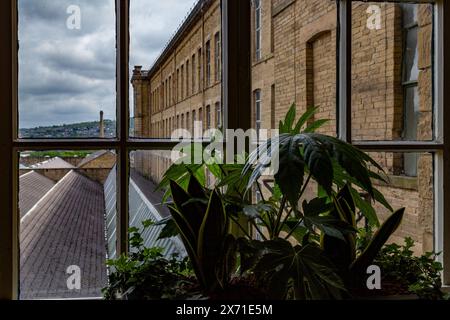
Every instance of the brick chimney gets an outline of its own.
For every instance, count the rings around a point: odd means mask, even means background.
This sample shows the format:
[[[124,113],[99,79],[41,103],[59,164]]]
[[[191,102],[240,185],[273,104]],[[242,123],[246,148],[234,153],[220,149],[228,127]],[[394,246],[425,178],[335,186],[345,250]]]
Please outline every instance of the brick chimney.
[[[105,138],[104,125],[104,112],[102,111],[100,111],[100,115],[99,130],[99,138]]]

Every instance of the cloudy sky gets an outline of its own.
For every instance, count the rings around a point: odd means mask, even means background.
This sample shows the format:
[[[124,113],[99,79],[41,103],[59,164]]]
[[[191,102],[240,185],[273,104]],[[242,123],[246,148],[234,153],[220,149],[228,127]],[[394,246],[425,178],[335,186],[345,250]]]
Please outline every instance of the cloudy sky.
[[[19,0],[19,96],[20,128],[98,120],[99,111],[103,110],[107,119],[115,119],[115,15],[114,0]],[[192,0],[131,0],[130,25],[131,38],[130,59],[130,71],[134,65],[143,65],[145,69],[150,67],[196,1]],[[72,14],[76,11],[67,12],[70,6],[77,6],[80,10],[80,28],[70,28],[66,25],[77,26]]]

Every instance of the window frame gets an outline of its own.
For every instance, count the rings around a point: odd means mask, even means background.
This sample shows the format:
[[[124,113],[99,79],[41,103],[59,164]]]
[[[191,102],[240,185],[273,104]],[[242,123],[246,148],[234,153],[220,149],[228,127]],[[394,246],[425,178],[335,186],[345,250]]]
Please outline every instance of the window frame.
[[[165,139],[129,139],[129,46],[129,0],[116,0],[117,48],[117,137],[113,139],[39,140],[18,139],[18,97],[17,85],[18,77],[17,0],[0,2],[0,42],[6,49],[0,51],[0,68],[5,71],[0,74],[0,105],[5,106],[0,121],[0,171],[2,175],[0,182],[0,263],[0,299],[13,300],[18,299],[19,273],[18,160],[18,152],[25,150],[55,150],[60,149],[79,150],[86,149],[97,150],[108,149],[117,151],[117,183],[118,204],[117,208],[118,236],[117,249],[119,254],[128,252],[128,200],[129,152],[137,150],[170,150],[178,143]],[[366,151],[393,151],[434,152],[435,218],[435,250],[444,253],[439,257],[444,264],[443,284],[450,285],[450,125],[444,127],[444,123],[450,123],[450,1],[439,0],[433,1],[416,0],[415,2],[435,3],[435,33],[434,54],[435,64],[443,68],[435,68],[434,82],[435,140],[422,142],[414,141],[357,141],[352,144]],[[247,106],[251,104],[251,54],[246,55],[241,52],[251,52],[251,1],[233,0],[222,0],[222,52],[223,78],[222,93],[223,127],[228,128],[240,128],[244,130],[251,128],[251,112]],[[351,6],[352,0],[338,0],[338,59],[337,122],[338,135],[342,140],[352,143],[351,130]],[[412,2],[402,0],[395,2]],[[379,0],[371,2],[385,2]]]
[[[260,131],[262,127],[262,90],[260,89],[256,89],[253,94],[254,98],[254,123],[258,141],[260,136]]]
[[[3,115],[0,119],[0,149],[4,156],[0,158],[0,169],[4,174],[0,180],[0,259],[0,299],[15,300],[19,297],[19,234],[18,197],[18,153],[25,150],[105,150],[116,150],[117,158],[117,250],[118,255],[128,252],[128,199],[130,152],[138,150],[171,150],[180,142],[167,139],[139,139],[129,137],[129,121],[130,117],[129,96],[129,18],[130,0],[115,0],[116,6],[116,106],[117,134],[114,139],[18,139],[18,0],[0,1],[0,25],[3,31],[0,35],[0,42],[6,49],[0,51],[0,65],[4,71],[0,75],[0,105],[5,106]],[[250,103],[249,77],[250,59],[240,53],[244,51],[250,52],[249,37],[250,29],[250,2],[239,0],[222,0],[222,61],[227,62],[227,67],[223,68],[224,81],[222,87],[222,97],[229,96],[229,92],[233,92],[232,98],[222,100],[225,110],[236,113]],[[227,117],[228,128],[245,128],[250,126],[250,115],[242,112],[238,117]],[[162,97],[159,89],[155,95],[155,99]],[[239,85],[237,79],[243,79],[246,83]],[[176,81],[180,81],[178,73]],[[230,103],[229,107],[224,103]]]
[[[255,45],[255,60],[259,62],[262,58],[262,0],[255,0],[254,3],[255,8],[254,9],[254,13],[255,35],[255,39],[254,37]],[[259,26],[258,24],[259,21]]]

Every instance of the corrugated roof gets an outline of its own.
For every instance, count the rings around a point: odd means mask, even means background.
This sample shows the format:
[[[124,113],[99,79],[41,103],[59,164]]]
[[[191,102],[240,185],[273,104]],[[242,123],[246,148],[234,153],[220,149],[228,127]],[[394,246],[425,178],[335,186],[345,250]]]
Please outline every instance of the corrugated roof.
[[[107,284],[107,278],[105,261],[106,255],[105,226],[105,208],[103,190],[101,185],[78,173],[71,171],[22,219],[21,224],[20,242],[21,248],[20,270],[21,274],[20,295],[22,299],[57,298],[73,298],[96,297],[101,296],[101,288]],[[68,267],[74,265],[80,267],[81,273],[81,290],[68,290],[67,281],[70,275],[66,273]]]
[[[19,177],[19,202],[20,214],[22,218],[40,199],[44,197],[46,193],[50,191],[53,186],[56,185],[54,181],[34,171],[31,171]]]
[[[79,169],[80,168],[84,166],[90,162],[108,153],[110,153],[110,151],[106,150],[99,150],[85,157],[78,165]]]
[[[106,228],[107,234],[108,254],[108,258],[112,259],[116,258],[116,230],[117,212],[116,207],[117,203],[116,182],[116,166],[114,166],[109,175],[104,185],[105,204],[106,214]]]
[[[146,180],[134,171],[131,176],[129,188],[129,220],[130,227],[135,227],[141,230],[143,227],[142,222],[148,220],[156,222],[170,214],[165,206],[161,206],[162,193],[156,193],[149,197],[146,196],[153,192],[155,186],[149,182],[145,185],[142,180],[139,183],[141,187],[147,188],[151,185],[151,190],[145,195],[138,185],[135,179],[141,179]],[[111,172],[105,184],[106,212],[108,247],[108,253],[110,259],[116,258],[116,249],[115,247],[116,233],[116,169],[114,168]],[[144,231],[142,235],[145,247],[160,247],[164,249],[164,255],[169,258],[173,253],[177,253],[182,257],[186,255],[182,242],[179,238],[157,240],[162,228],[161,226],[152,226]],[[164,211],[164,215],[160,214]]]
[[[36,164],[31,166],[32,169],[72,169],[76,168],[73,165],[58,157],[56,157],[49,160],[42,162]]]
[[[162,204],[162,200],[164,195],[164,191],[156,191],[157,185],[150,180],[144,177],[135,170],[131,168],[130,173],[131,178],[144,195],[148,200],[156,209],[161,217],[165,218],[170,216],[170,212],[167,207],[167,206]]]

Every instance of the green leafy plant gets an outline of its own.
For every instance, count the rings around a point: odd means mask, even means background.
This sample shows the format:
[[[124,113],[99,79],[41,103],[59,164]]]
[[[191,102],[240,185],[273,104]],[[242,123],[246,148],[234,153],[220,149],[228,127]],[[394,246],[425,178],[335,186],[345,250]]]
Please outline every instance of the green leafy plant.
[[[245,165],[212,164],[174,165],[167,171],[159,187],[166,190],[166,199],[172,198],[172,219],[167,220],[161,236],[166,237],[180,234],[193,265],[197,277],[203,289],[207,294],[225,286],[233,275],[237,249],[240,277],[251,276],[262,289],[275,299],[319,299],[342,298],[347,295],[347,289],[356,283],[349,275],[353,272],[360,274],[366,265],[371,262],[387,239],[397,229],[404,211],[395,212],[381,228],[372,201],[377,201],[393,213],[392,208],[383,196],[372,184],[372,180],[385,181],[381,167],[369,156],[341,140],[314,132],[327,120],[312,121],[316,109],[310,109],[295,123],[296,109],[294,104],[280,125],[280,136],[276,139],[270,139],[247,157]],[[377,234],[365,245],[358,249],[356,245],[357,224],[355,215],[362,215],[367,218],[370,226],[379,227]],[[274,176],[275,184],[269,195],[262,191],[261,181],[268,166],[276,156],[279,160],[279,169]],[[205,186],[205,174],[207,170],[215,176],[216,184],[211,190]],[[260,190],[262,200],[255,204],[250,200],[249,191]],[[229,227],[233,224],[238,226],[242,236],[237,239],[231,236]],[[262,240],[254,240],[249,229],[250,224]],[[204,233],[210,228],[212,232]]]
[[[442,264],[436,261],[437,254],[433,252],[428,252],[420,256],[416,256],[412,250],[414,246],[414,241],[410,238],[406,238],[403,245],[393,244],[386,245],[379,253],[374,263],[379,266],[382,272],[382,287],[384,287],[384,283],[391,281],[397,282],[404,286],[408,292],[415,294],[422,299],[434,300],[447,298],[441,289],[442,285],[441,278]]]
[[[335,264],[338,267],[340,275],[345,282],[347,288],[358,288],[363,286],[365,274],[368,266],[370,266],[386,242],[399,226],[402,220],[405,209],[400,209],[392,214],[368,240],[364,247],[360,248],[360,255],[358,252],[356,234],[347,234],[344,239],[338,237],[334,237],[324,233],[321,238],[321,246],[328,256]],[[340,220],[347,223],[356,229],[357,228],[355,216],[356,205],[351,194],[350,188],[347,184],[336,196],[335,205],[334,209],[330,214]]]
[[[283,298],[289,295],[296,299],[341,298],[355,282],[350,275],[357,279],[365,267],[372,261],[387,239],[397,228],[403,215],[403,210],[394,213],[380,228],[369,244],[358,257],[356,250],[356,212],[363,214],[372,226],[379,226],[379,222],[371,201],[377,201],[393,212],[391,207],[380,192],[373,187],[372,179],[386,181],[378,172],[383,172],[381,167],[367,155],[354,147],[338,139],[314,132],[327,120],[311,121],[316,109],[310,109],[295,123],[296,109],[294,104],[280,125],[280,136],[276,139],[270,139],[250,155],[243,171],[244,176],[250,173],[247,190],[254,188],[261,190],[260,181],[272,158],[279,157],[279,170],[274,174],[275,186],[270,197],[256,204],[245,207],[244,212],[251,220],[255,220],[265,233],[263,243],[246,242],[240,252],[259,252],[255,254],[241,254],[241,260],[249,259],[245,264],[249,270],[261,276],[263,282],[277,287],[271,287],[269,291],[276,294],[275,298]],[[317,197],[306,197],[308,190],[310,194],[317,185]],[[369,194],[369,199],[363,198],[362,193]],[[244,246],[253,246],[255,250],[250,250]],[[269,155],[261,159],[257,159],[262,155]]]
[[[111,272],[109,276],[109,285],[102,290],[105,299],[109,300],[124,299],[156,300],[163,299],[180,299],[189,297],[193,295],[197,286],[193,278],[192,270],[188,258],[182,259],[175,255],[170,258],[165,258],[162,253],[163,248],[144,248],[143,241],[140,230],[136,228],[130,228],[130,240],[131,252],[127,255],[122,255],[118,258],[107,262]],[[151,227],[152,223],[145,221],[143,224],[143,229]]]
[[[188,186],[186,191],[174,181],[169,182],[174,205],[169,206],[173,221],[185,247],[200,285],[205,293],[211,293],[216,290],[227,286],[235,269],[235,260],[236,252],[235,239],[230,232],[230,222],[229,217],[226,213],[224,204],[218,191],[205,189],[199,182],[195,176],[191,174]],[[169,223],[163,230],[164,231],[171,227]],[[166,236],[171,234],[166,232]]]

